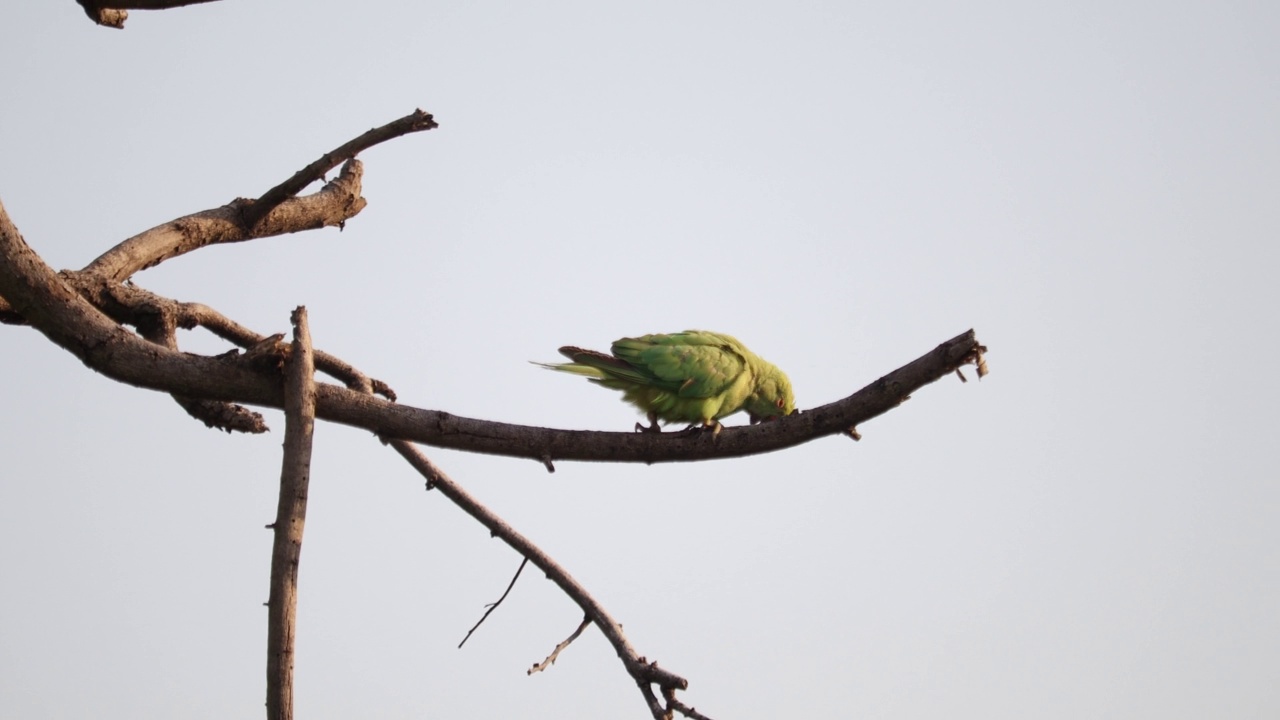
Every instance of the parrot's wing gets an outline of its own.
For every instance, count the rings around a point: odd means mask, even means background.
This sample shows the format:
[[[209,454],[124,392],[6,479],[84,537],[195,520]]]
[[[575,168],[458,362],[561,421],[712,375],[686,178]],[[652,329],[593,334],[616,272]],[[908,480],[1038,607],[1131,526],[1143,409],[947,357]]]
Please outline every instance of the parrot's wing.
[[[675,393],[680,397],[693,398],[713,397],[726,391],[746,369],[747,364],[739,343],[729,336],[700,331],[687,331],[683,333],[663,335],[648,335],[638,338],[624,338],[613,343],[612,350],[614,355],[637,372],[652,378],[647,384]]]

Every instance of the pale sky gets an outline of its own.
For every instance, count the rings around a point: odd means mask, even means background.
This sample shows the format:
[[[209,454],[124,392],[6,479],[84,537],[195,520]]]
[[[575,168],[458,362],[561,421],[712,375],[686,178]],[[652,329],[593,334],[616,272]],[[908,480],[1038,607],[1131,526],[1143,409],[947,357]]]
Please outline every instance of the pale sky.
[[[613,393],[534,367],[566,343],[603,349],[616,337],[699,327],[733,334],[790,374],[801,409],[839,399],[971,327],[989,348],[990,377],[940,381],[862,429],[861,443],[835,437],[760,457],[679,465],[542,464],[426,448],[443,469],[559,560],[612,611],[640,652],[691,681],[682,699],[714,718],[1280,718],[1280,474],[1276,467],[1280,201],[1280,5],[1261,2],[955,3],[587,3],[227,2],[132,16],[123,32],[93,26],[73,1],[13,4],[0,27],[0,198],[29,243],[55,268],[79,268],[123,238],[178,216],[262,193],[337,144],[421,106],[442,126],[363,154],[368,207],[341,232],[332,229],[203,250],[134,277],[139,286],[182,300],[204,302],[262,333],[287,332],[290,310],[306,304],[316,345],[391,383],[405,403],[480,418],[553,427],[627,431],[639,417]],[[263,714],[267,577],[284,420],[271,410],[267,436],[226,436],[190,419],[167,397],[104,379],[27,327],[0,328],[0,718],[228,718]],[[531,569],[462,651],[455,645],[507,584],[520,561],[363,430],[319,426],[301,571],[296,701],[299,718],[647,718],[647,709],[604,638],[592,627],[544,674],[524,675],[578,625],[579,609]],[[190,352],[222,352],[227,346],[200,331],[180,338]]]

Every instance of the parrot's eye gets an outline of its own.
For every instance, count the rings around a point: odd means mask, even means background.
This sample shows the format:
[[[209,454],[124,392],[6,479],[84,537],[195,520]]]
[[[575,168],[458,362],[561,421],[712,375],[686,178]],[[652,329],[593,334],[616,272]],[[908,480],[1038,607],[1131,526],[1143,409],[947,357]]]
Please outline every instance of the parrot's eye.
[[[778,398],[775,403],[775,404],[778,409],[783,409],[785,404],[783,398]]]

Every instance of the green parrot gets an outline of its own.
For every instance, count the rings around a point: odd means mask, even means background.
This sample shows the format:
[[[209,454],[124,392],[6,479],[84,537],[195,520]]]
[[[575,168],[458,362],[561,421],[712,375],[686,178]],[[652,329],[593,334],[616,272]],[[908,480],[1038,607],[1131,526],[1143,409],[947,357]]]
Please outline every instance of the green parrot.
[[[739,340],[724,334],[690,329],[682,333],[645,335],[637,338],[622,338],[611,344],[612,355],[571,346],[560,347],[559,352],[574,362],[558,364],[534,363],[550,369],[585,376],[593,382],[608,388],[622,391],[624,400],[647,414],[649,427],[636,423],[636,431],[660,432],[659,421],[667,423],[681,422],[720,430],[719,419],[743,410],[747,411],[752,424],[792,413],[795,408],[791,385],[787,376],[775,366],[751,352]]]

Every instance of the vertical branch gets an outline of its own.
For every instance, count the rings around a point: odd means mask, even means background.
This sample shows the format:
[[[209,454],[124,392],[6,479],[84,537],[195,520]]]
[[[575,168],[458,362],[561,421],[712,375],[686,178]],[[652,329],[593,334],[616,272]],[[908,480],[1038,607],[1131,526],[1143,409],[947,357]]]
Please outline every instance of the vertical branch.
[[[292,315],[294,337],[291,353],[286,362],[285,399],[286,426],[277,518],[271,527],[274,532],[268,608],[267,720],[291,720],[293,716],[293,670],[298,570],[308,491],[316,399],[314,376],[314,356],[304,307],[299,306]]]

